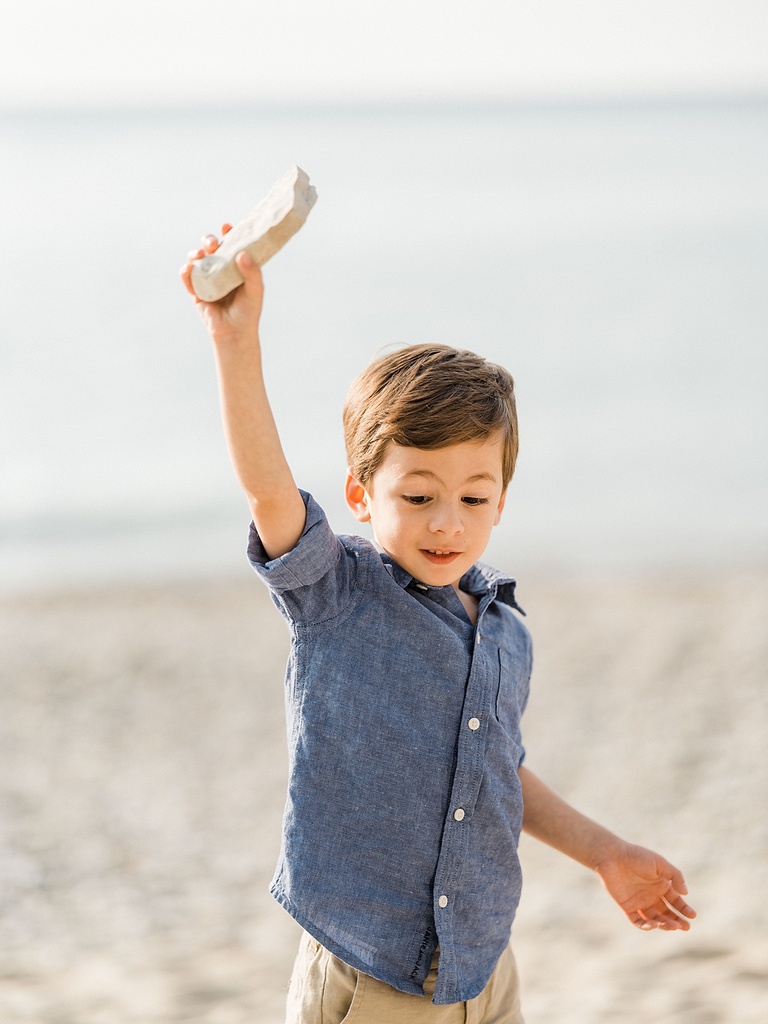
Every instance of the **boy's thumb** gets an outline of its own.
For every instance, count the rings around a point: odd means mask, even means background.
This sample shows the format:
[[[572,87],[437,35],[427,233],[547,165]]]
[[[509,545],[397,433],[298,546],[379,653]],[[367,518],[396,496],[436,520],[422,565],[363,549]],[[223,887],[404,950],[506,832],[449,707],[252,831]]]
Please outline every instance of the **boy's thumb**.
[[[260,266],[246,251],[242,251],[236,258],[236,265],[243,279],[243,287],[247,293],[255,298],[260,297],[263,285]]]

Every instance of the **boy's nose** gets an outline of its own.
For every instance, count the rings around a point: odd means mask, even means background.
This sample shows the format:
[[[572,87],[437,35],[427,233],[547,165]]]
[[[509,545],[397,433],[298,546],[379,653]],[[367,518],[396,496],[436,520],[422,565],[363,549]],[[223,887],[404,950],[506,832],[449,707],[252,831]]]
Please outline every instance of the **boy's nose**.
[[[441,533],[448,535],[456,535],[463,532],[463,520],[460,513],[460,510],[449,505],[444,505],[434,508],[430,524],[430,528],[432,532]]]

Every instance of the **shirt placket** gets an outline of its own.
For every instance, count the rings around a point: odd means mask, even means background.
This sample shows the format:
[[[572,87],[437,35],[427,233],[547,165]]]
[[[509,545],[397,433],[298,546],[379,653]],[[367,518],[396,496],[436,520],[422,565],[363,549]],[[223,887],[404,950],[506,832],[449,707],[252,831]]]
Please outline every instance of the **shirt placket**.
[[[433,887],[433,907],[440,947],[439,987],[447,986],[449,992],[459,990],[459,981],[454,949],[455,898],[459,895],[462,870],[469,852],[470,828],[482,780],[486,741],[494,678],[493,644],[482,639],[482,613],[489,602],[487,597],[480,606],[474,640],[474,646],[458,737],[456,766]]]

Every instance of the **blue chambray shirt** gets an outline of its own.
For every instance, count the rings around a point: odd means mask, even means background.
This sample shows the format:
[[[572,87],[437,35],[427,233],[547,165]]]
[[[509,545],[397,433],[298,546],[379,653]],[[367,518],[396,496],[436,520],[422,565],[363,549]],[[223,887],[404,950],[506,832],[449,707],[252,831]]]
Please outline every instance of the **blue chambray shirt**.
[[[270,562],[252,525],[248,556],[291,626],[292,644],[286,676],[289,776],[281,852],[270,892],[304,929],[346,963],[402,991],[420,995],[438,944],[440,952],[434,1003],[463,1002],[481,993],[506,945],[522,888],[517,848],[522,818],[522,796],[517,770],[524,756],[519,723],[528,696],[532,657],[529,633],[515,614],[515,581],[478,562],[463,578],[461,586],[479,598],[478,622],[473,628],[452,586],[427,588],[364,538],[334,535],[320,506],[303,492],[308,514],[303,534],[293,551]]]

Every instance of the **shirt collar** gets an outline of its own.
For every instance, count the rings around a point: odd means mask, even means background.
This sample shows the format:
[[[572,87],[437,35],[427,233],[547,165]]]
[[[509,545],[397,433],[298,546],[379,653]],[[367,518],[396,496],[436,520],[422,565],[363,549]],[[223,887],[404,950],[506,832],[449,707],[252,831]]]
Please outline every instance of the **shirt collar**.
[[[487,595],[508,605],[524,616],[525,612],[517,602],[515,597],[516,579],[485,563],[476,562],[462,578],[462,589],[480,598]],[[401,588],[406,589],[411,583],[425,591],[443,589],[436,587],[430,587],[417,580],[397,563],[379,545],[374,544],[386,569]]]
[[[490,594],[492,598],[500,601],[515,609],[525,617],[525,612],[517,602],[515,594],[516,588],[516,579],[485,563],[476,562],[462,578],[462,589],[480,598],[486,594]]]

